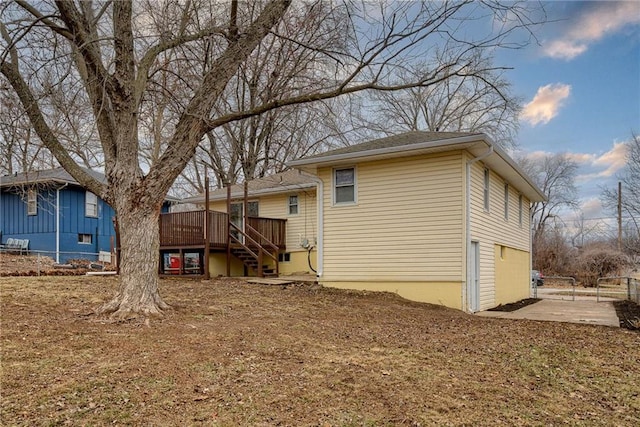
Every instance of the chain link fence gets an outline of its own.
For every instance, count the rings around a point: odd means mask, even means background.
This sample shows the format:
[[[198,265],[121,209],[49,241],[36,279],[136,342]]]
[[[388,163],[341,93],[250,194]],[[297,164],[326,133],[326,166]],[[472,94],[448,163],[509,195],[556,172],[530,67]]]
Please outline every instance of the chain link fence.
[[[636,304],[640,304],[639,286],[640,287],[639,280],[633,277],[623,276],[615,276],[611,277],[604,277],[597,280],[596,292],[597,302],[602,298],[626,299],[636,303]]]

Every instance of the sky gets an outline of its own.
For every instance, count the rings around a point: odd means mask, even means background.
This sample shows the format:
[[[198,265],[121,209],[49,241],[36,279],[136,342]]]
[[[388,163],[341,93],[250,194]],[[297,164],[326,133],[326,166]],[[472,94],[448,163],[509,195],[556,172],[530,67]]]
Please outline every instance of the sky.
[[[538,157],[548,153],[566,152],[579,164],[577,184],[584,218],[611,217],[611,213],[603,211],[599,198],[602,186],[617,187],[617,176],[625,164],[625,147],[623,142],[631,139],[632,130],[640,135],[640,0],[629,1],[559,1],[545,2],[545,8],[549,22],[535,31],[538,40],[524,49],[502,52],[496,56],[496,63],[514,68],[506,72],[507,78],[512,82],[514,94],[522,98],[524,106],[520,119],[519,149],[529,156]],[[565,218],[570,220],[574,214],[564,213]]]

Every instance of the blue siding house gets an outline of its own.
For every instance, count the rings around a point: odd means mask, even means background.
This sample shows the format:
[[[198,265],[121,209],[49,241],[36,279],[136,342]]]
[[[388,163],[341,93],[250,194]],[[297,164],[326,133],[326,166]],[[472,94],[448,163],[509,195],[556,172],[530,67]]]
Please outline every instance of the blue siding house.
[[[9,238],[29,240],[29,251],[50,256],[60,263],[64,263],[70,259],[84,259],[97,260],[100,251],[109,252],[115,246],[114,211],[108,204],[92,193],[84,189],[62,168],[24,173],[0,177],[0,235],[4,244]],[[104,176],[98,172],[86,171],[98,179],[104,181]]]

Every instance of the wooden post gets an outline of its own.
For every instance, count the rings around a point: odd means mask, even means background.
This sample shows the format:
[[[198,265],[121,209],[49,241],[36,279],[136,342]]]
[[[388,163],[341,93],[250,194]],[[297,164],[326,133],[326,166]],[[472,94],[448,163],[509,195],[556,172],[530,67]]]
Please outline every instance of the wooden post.
[[[116,261],[116,271],[119,276],[120,272],[120,258],[121,252],[119,226],[117,219],[117,217],[113,217],[112,222],[113,220],[116,238],[115,248],[116,252],[115,263]]]
[[[227,231],[226,235],[227,243],[226,269],[226,273],[227,277],[231,277],[231,241],[230,237],[231,229],[231,185],[228,181],[226,184],[227,188]]]
[[[209,263],[210,243],[210,237],[209,222],[210,218],[209,193],[209,183],[208,174],[205,166],[205,177],[204,181],[205,185],[205,215],[203,228],[204,230],[204,245],[205,243],[204,252],[204,257],[203,262],[204,266],[204,276],[205,280],[210,279]]]
[[[248,183],[245,179],[244,185],[243,204],[243,225],[242,230],[245,234],[246,232],[246,227],[248,216]]]
[[[618,216],[618,250],[622,252],[622,185],[620,181],[618,183],[618,202],[617,206]]]

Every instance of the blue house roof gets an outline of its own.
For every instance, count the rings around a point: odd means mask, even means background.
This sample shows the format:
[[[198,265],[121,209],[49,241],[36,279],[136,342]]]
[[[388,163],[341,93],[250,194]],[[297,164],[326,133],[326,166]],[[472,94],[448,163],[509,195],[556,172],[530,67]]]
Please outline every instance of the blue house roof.
[[[6,187],[19,186],[31,184],[50,182],[55,182],[63,184],[67,184],[80,185],[67,171],[60,167],[48,170],[34,171],[20,173],[16,173],[12,175],[7,175],[0,177],[0,187]],[[102,183],[106,183],[106,177],[102,173],[84,168],[83,169],[89,174]]]

